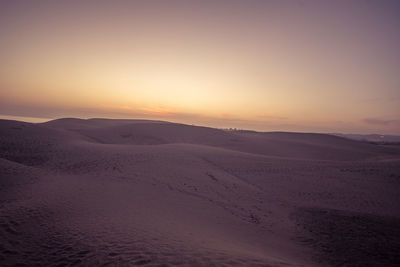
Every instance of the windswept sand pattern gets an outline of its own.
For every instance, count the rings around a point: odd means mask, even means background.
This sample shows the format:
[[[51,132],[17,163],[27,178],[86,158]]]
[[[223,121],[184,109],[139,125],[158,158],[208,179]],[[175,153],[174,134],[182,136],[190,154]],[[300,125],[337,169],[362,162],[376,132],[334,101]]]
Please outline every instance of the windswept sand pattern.
[[[44,210],[37,210],[19,207],[11,212],[1,209],[0,231],[3,241],[0,248],[0,266],[69,266],[73,265],[94,266],[173,266],[177,265],[184,266],[228,266],[241,265],[264,266],[283,266],[278,262],[274,264],[267,264],[264,259],[248,257],[233,256],[226,252],[203,249],[194,250],[183,247],[176,240],[168,240],[168,244],[156,238],[151,238],[142,232],[117,233],[109,230],[90,236],[78,232],[76,228],[70,229],[58,223],[53,221],[54,213]]]
[[[285,133],[261,133],[241,131],[229,131],[155,121],[94,119],[90,120],[63,119],[41,124],[33,124],[11,121],[0,121],[0,266],[272,266],[322,266],[326,264],[334,266],[360,266],[360,258],[369,259],[377,265],[397,263],[399,206],[400,202],[400,146],[366,144],[329,135]],[[374,246],[380,246],[379,255],[367,257]],[[367,237],[362,230],[366,228],[375,241],[364,241]],[[373,245],[357,248],[359,242]],[[338,238],[343,234],[351,239]]]
[[[328,264],[332,266],[400,266],[400,220],[398,217],[378,216],[367,214],[326,209],[309,209],[297,211],[294,215],[299,227],[299,234],[298,241],[317,250],[316,258],[319,262]]]

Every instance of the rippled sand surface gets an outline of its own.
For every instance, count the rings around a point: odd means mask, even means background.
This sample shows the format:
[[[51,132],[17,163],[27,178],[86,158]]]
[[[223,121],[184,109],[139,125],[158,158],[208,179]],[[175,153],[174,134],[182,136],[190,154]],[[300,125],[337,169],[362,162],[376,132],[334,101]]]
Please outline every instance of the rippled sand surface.
[[[323,134],[277,133],[261,133],[245,131],[229,131],[155,121],[94,119],[90,120],[63,119],[39,124],[0,120],[0,266],[9,266],[256,266],[399,266],[400,193],[400,150],[398,146],[368,144]]]

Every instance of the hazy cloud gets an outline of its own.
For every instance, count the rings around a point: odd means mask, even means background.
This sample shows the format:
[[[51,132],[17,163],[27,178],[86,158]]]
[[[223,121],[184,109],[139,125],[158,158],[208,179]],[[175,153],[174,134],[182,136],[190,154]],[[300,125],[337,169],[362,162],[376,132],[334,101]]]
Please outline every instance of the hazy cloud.
[[[391,120],[376,118],[367,118],[362,121],[368,124],[386,126],[395,124],[399,124],[400,122],[400,120]]]

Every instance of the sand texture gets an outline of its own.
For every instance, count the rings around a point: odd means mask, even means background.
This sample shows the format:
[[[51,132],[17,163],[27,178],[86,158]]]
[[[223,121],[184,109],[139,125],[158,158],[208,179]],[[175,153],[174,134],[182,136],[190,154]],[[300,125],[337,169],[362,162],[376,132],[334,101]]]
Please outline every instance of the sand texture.
[[[43,123],[36,124],[0,119],[0,266],[306,266],[400,266],[400,146],[387,144],[371,144],[324,134],[275,132],[230,131],[158,121],[137,120],[77,119],[61,119]]]

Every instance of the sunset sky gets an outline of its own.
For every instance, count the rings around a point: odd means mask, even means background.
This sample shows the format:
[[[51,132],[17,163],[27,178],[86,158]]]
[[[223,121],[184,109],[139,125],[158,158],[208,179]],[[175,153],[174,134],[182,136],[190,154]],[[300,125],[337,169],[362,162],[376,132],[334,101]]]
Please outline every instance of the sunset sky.
[[[231,127],[270,131],[274,130],[325,132],[400,134],[400,1],[255,1],[251,0],[231,1],[206,0],[202,1],[38,1],[0,0],[0,118],[30,117],[25,120],[40,121],[63,117],[91,117],[156,119],[225,128]]]

